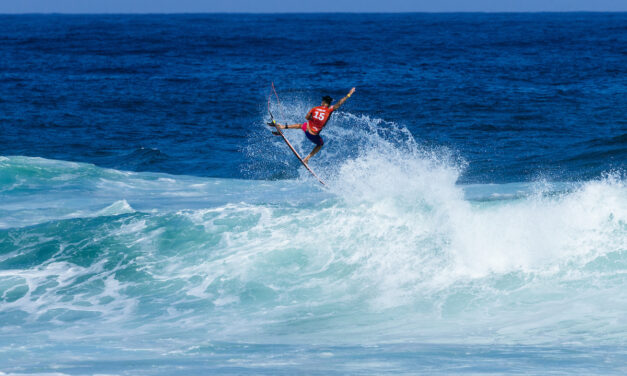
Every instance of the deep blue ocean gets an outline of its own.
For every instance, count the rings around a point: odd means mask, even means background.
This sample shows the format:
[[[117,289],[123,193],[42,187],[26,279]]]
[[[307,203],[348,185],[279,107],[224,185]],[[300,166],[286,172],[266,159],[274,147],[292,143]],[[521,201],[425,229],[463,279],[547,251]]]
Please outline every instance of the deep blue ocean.
[[[317,375],[448,374],[624,375],[627,369],[627,13],[465,14],[97,15],[0,15],[0,375],[203,375],[218,374]],[[272,81],[280,99],[269,104],[278,121],[296,123],[327,94],[339,100],[352,86],[358,89],[321,132],[326,144],[310,165],[327,184],[320,186],[265,124]],[[285,132],[302,155],[314,147],[298,129]]]

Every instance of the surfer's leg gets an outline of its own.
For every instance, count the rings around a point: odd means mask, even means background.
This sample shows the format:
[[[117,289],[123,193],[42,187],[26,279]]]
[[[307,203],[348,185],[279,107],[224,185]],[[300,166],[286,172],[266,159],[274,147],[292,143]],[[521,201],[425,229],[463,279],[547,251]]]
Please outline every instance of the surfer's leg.
[[[267,124],[270,126],[276,127],[280,129],[294,129],[299,128],[302,126],[300,124],[282,125],[278,123],[274,122],[275,123],[271,122]],[[277,136],[280,136],[280,133],[277,131],[274,131],[271,133]]]
[[[319,152],[321,150],[322,146],[323,145],[317,145],[307,157],[302,160],[306,163],[308,163],[309,159]]]
[[[268,122],[267,125],[273,127],[278,127],[281,129],[292,129],[299,128],[302,126],[299,124],[284,125],[274,122]]]
[[[306,131],[306,130],[303,125],[303,129],[306,136],[310,141],[316,144],[316,145],[310,154],[305,158],[302,160],[306,163],[308,163],[309,159],[319,152],[322,147],[324,144],[324,142],[322,138],[319,134],[317,135],[313,135]]]
[[[292,124],[290,125],[286,125],[285,128],[288,129],[293,129],[300,128],[301,126],[301,124]]]

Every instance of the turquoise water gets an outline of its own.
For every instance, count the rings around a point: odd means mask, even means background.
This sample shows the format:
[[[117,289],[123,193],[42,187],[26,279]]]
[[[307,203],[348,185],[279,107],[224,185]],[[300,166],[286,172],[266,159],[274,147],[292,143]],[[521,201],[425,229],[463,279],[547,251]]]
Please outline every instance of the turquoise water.
[[[329,188],[323,188],[304,173],[296,180],[261,181],[196,177],[106,169],[87,164],[17,156],[0,158],[0,355],[7,373],[110,374],[155,374],[260,373],[272,374],[481,373],[624,373],[627,294],[627,190],[619,173],[580,183],[549,182],[473,185],[456,185],[460,168],[443,152],[423,150],[409,140],[402,147],[371,135],[379,145],[325,174]]]

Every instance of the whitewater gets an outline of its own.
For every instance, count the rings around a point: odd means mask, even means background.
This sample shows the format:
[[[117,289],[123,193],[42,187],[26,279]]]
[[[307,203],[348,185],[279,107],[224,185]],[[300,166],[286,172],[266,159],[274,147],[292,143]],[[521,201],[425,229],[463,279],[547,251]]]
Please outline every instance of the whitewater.
[[[457,183],[466,163],[449,150],[423,146],[401,125],[341,112],[326,134],[332,142],[311,164],[329,184],[327,188],[317,185],[278,139],[267,135],[260,144],[251,142],[244,152],[257,159],[253,167],[278,164],[299,171],[299,176],[252,180],[226,179],[104,169],[91,164],[18,156],[0,156],[0,357],[6,374],[82,374],[86,369],[115,374],[184,374],[256,372],[272,374],[298,372],[327,374],[371,372],[481,372],[498,360],[503,373],[540,373],[568,369],[568,373],[587,373],[586,361],[608,374],[624,372],[627,343],[627,191],[622,171],[608,171],[603,178],[578,182],[552,182],[546,179],[526,183],[461,185]],[[310,146],[296,133],[287,133],[301,152]],[[270,134],[260,125],[259,134]],[[474,359],[465,363],[463,353]]]

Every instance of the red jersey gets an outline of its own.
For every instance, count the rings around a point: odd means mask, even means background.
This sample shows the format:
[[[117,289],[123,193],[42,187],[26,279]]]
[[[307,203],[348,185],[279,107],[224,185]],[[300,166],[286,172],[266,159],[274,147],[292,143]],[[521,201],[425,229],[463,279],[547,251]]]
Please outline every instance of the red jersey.
[[[333,106],[325,107],[321,106],[317,106],[310,110],[311,117],[308,122],[309,124],[309,128],[313,134],[318,134],[326,124],[332,112],[335,110]]]

